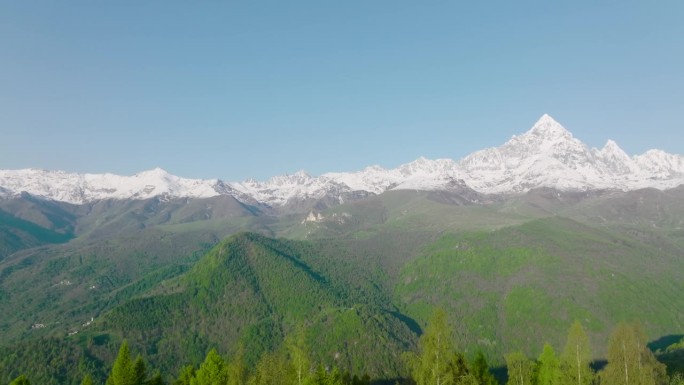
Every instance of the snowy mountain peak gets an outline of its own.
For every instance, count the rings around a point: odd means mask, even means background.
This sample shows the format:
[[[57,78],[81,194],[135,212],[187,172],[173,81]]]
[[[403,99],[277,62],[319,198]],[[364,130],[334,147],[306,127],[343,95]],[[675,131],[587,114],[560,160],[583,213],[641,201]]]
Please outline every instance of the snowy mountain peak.
[[[170,175],[172,175],[165,170],[165,169],[158,167],[152,169],[143,171],[135,174],[135,176],[140,177],[165,177]]]
[[[392,169],[372,165],[360,171],[328,173],[314,177],[303,171],[274,177],[264,182],[251,179],[238,183],[226,183],[217,179],[207,180],[179,178],[160,168],[144,171],[132,176],[122,176],[110,174],[80,174],[36,169],[14,170],[0,170],[0,198],[9,198],[26,193],[55,200],[79,204],[105,199],[147,199],[153,197],[210,197],[218,195],[230,195],[247,204],[263,204],[275,207],[281,207],[293,203],[323,199],[329,202],[345,202],[349,196],[366,196],[396,189],[466,191],[488,194],[522,193],[534,188],[549,187],[564,190],[614,189],[627,190],[649,187],[665,189],[684,184],[684,157],[659,150],[650,150],[642,155],[630,157],[611,139],[602,149],[589,148],[549,115],[545,113],[526,133],[514,137],[502,145],[474,152],[458,162],[448,159],[433,160],[422,157]]]
[[[609,138],[603,148],[603,150],[608,150],[612,151],[619,150],[621,151],[621,149],[616,142]]]
[[[615,141],[609,139],[604,146],[599,152],[605,156],[615,157],[616,159],[629,160],[630,158],[619,146]]]
[[[544,114],[525,135],[532,135],[540,138],[544,140],[569,139],[573,138],[572,134],[548,114]]]

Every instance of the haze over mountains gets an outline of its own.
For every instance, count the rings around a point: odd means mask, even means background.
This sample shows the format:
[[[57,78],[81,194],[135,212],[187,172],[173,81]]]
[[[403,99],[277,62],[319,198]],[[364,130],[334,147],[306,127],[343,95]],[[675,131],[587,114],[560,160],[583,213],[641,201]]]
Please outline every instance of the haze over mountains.
[[[430,191],[441,190],[470,191],[481,194],[512,194],[523,193],[535,188],[548,187],[564,191],[583,191],[599,189],[632,190],[644,188],[668,189],[684,184],[684,157],[657,150],[650,150],[643,154],[630,157],[611,139],[602,149],[589,148],[549,115],[543,115],[529,131],[512,138],[501,146],[477,151],[458,161],[447,159],[432,160],[421,158],[393,169],[371,166],[356,172],[332,172],[316,177],[300,171],[292,175],[276,176],[265,182],[251,180],[230,183],[217,179],[206,180],[179,178],[159,168],[128,176],[108,174],[81,174],[34,169],[14,170],[0,170],[0,197],[10,198],[25,193],[57,201],[79,204],[106,199],[145,199],[158,196],[169,197],[205,198],[224,195],[233,196],[242,203],[275,207],[302,200],[327,198],[340,203],[359,197],[382,193],[389,190],[413,190]]]

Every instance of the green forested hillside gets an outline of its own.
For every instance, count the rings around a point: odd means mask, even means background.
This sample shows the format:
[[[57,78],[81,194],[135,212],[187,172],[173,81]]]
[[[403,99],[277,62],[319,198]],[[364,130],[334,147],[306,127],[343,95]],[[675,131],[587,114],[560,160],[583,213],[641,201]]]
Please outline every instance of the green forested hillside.
[[[684,237],[677,216],[681,193],[631,192],[560,193],[545,189],[507,200],[494,197],[480,205],[446,193],[398,191],[316,211],[314,221],[305,220],[310,213],[264,214],[233,202],[192,202],[191,207],[178,203],[148,202],[128,205],[109,203],[90,208],[97,212],[74,224],[76,238],[62,244],[26,245],[0,262],[0,333],[5,369],[14,368],[6,377],[29,370],[41,373],[44,383],[61,384],[88,372],[102,380],[123,338],[144,355],[152,367],[173,374],[184,364],[198,365],[212,346],[226,357],[243,348],[246,365],[256,365],[262,353],[282,349],[284,338],[302,327],[313,361],[376,378],[392,378],[410,373],[401,352],[413,351],[435,308],[443,308],[455,330],[454,339],[467,358],[482,350],[496,366],[506,365],[505,353],[520,350],[530,357],[538,357],[546,341],[557,350],[562,347],[568,326],[578,319],[588,331],[595,359],[606,358],[608,336],[620,321],[640,321],[648,339],[681,334],[684,328],[683,303]],[[31,362],[49,357],[65,369],[60,375],[36,369]],[[663,352],[662,356],[674,368],[678,355]]]
[[[423,255],[405,266],[396,289],[397,300],[407,314],[419,320],[424,320],[434,306],[442,306],[450,310],[455,320],[464,326],[462,337],[467,344],[488,346],[489,352],[500,354],[514,346],[534,355],[545,340],[557,343],[560,329],[574,320],[582,320],[597,339],[605,338],[615,322],[640,319],[652,335],[661,335],[684,327],[684,315],[672,309],[684,308],[684,300],[679,294],[684,261],[677,255],[669,254],[620,234],[590,227],[565,218],[552,217],[494,231],[446,235],[426,249]],[[598,345],[596,351],[604,353]]]
[[[67,241],[74,237],[72,233],[62,233],[46,228],[40,226],[32,222],[20,218],[0,209],[0,261],[15,252],[20,250],[47,244],[68,242]]]
[[[264,351],[273,349],[281,343],[284,335],[298,325],[305,325],[308,335],[317,342],[312,344],[315,356],[334,362],[342,363],[350,370],[396,375],[400,367],[388,352],[406,349],[415,339],[414,331],[395,314],[391,303],[382,303],[382,293],[373,293],[364,302],[353,290],[377,291],[372,280],[363,280],[364,288],[346,287],[339,277],[315,268],[308,262],[322,257],[312,244],[272,239],[250,233],[242,233],[231,237],[214,248],[183,276],[163,283],[156,293],[129,301],[106,314],[98,327],[124,337],[141,346],[155,346],[158,356],[150,359],[166,369],[164,363],[179,362],[178,354],[188,357],[188,352],[196,352],[192,359],[198,361],[209,346],[217,346],[221,351],[230,352],[240,343],[247,347],[246,354],[248,362],[252,362]],[[340,344],[341,340],[358,348],[354,356]],[[331,269],[341,261],[326,264]]]

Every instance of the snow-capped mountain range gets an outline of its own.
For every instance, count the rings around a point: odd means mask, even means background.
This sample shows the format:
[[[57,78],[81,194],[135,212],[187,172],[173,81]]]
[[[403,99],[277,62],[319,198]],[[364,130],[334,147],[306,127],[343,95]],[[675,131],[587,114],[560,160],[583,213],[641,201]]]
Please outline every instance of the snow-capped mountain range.
[[[298,200],[330,197],[342,202],[350,194],[362,192],[377,194],[390,190],[443,190],[466,189],[485,194],[516,194],[540,187],[549,187],[561,190],[583,190],[606,189],[631,190],[650,187],[663,190],[684,184],[684,157],[657,150],[650,150],[641,155],[630,157],[611,139],[602,149],[589,148],[548,115],[543,115],[528,132],[514,137],[501,146],[478,151],[457,162],[450,159],[432,160],[421,158],[393,169],[371,166],[357,172],[329,173],[316,177],[301,171],[292,175],[276,176],[265,182],[251,180],[227,183],[217,179],[206,180],[180,178],[158,168],[129,176],[109,174],[79,174],[35,169],[13,170],[0,170],[0,197],[10,198],[24,192],[43,198],[77,204],[106,199],[145,199],[153,197],[194,197],[203,198],[221,195],[230,195],[247,204],[263,204],[276,207]]]

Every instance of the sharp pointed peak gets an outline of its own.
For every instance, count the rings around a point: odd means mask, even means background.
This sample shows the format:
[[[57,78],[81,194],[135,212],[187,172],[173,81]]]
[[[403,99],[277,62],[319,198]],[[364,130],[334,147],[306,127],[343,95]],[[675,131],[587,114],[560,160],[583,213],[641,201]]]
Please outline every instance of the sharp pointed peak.
[[[558,124],[558,123],[553,117],[546,113],[544,113],[538,120],[535,125],[542,124],[550,123],[554,123]]]
[[[614,141],[612,139],[608,139],[606,143],[603,148],[606,149],[620,149],[619,145]]]
[[[542,136],[546,138],[558,138],[556,137],[572,138],[572,134],[566,129],[558,122],[548,114],[545,113],[540,117],[534,125],[528,132],[530,134]]]

